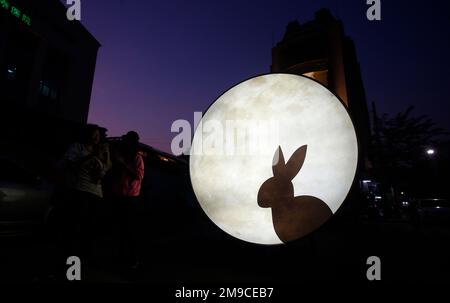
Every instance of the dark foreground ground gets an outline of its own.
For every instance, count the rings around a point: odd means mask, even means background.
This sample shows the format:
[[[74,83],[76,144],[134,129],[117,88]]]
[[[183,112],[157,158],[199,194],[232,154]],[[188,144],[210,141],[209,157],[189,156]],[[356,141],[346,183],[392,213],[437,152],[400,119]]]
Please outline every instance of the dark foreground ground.
[[[82,282],[121,282],[166,283],[180,285],[184,283],[251,283],[269,285],[273,283],[296,283],[313,280],[366,281],[367,261],[368,256],[378,256],[381,260],[381,276],[384,281],[406,280],[446,282],[450,279],[450,226],[429,224],[414,225],[404,218],[392,220],[333,220],[312,235],[288,245],[278,246],[263,246],[246,243],[232,238],[220,231],[201,214],[180,214],[172,216],[158,216],[148,219],[152,221],[143,240],[145,247],[145,264],[141,272],[131,272],[118,265],[115,259],[114,236],[108,235],[97,240],[94,249],[94,254],[99,261],[82,269]],[[0,282],[66,282],[63,276],[55,276],[53,268],[58,248],[42,229],[36,228],[31,234],[4,236],[0,238]]]

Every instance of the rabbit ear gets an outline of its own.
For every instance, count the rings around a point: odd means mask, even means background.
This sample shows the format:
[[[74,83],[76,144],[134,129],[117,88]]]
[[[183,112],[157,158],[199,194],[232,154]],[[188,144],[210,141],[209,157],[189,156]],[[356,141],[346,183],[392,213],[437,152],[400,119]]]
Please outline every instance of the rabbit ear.
[[[305,160],[307,149],[307,145],[303,145],[294,152],[288,161],[285,167],[284,172],[285,173],[287,178],[291,180],[296,176],[302,167]]]
[[[275,152],[273,160],[272,167],[274,177],[282,175],[285,169],[285,162],[282,150],[280,146],[279,146]]]

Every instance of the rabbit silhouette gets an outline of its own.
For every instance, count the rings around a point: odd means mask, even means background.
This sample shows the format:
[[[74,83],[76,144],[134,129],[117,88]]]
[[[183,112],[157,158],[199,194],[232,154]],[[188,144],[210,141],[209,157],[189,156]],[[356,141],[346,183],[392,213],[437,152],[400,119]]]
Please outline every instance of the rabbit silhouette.
[[[263,208],[272,208],[272,218],[275,231],[282,242],[288,242],[300,238],[316,229],[320,226],[332,216],[332,212],[326,203],[318,198],[311,196],[300,196],[294,197],[294,188],[292,182],[293,178],[297,175],[303,165],[306,157],[307,145],[303,145],[294,152],[286,164],[284,158],[280,145],[275,152],[272,165],[273,176],[265,181],[261,186],[258,192],[257,199],[258,205]]]

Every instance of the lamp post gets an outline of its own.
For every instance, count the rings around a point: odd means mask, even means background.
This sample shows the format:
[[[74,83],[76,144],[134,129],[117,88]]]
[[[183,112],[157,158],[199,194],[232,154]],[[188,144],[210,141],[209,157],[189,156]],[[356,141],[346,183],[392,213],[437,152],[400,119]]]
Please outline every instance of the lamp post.
[[[434,147],[429,147],[424,150],[430,162],[429,166],[431,170],[431,179],[428,181],[431,181],[431,185],[430,189],[434,190],[432,191],[434,192],[438,188],[437,184],[438,180],[438,170],[436,154],[437,156],[437,151]]]

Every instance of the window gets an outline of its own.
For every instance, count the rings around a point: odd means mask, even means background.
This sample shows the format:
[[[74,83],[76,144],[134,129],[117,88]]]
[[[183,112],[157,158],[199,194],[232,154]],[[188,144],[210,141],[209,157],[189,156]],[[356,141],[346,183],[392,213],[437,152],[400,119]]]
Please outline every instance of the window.
[[[60,50],[53,47],[49,47],[46,56],[41,76],[41,80],[39,84],[39,104],[38,106],[39,110],[49,114],[56,114],[58,111],[60,98],[64,87],[64,82],[65,82],[68,64],[68,60],[65,54]]]
[[[303,75],[305,76],[313,79],[316,80],[326,86],[328,86],[328,71],[326,70],[319,70],[321,71],[316,71],[304,73]]]
[[[56,87],[52,82],[48,81],[40,81],[40,84],[39,91],[42,96],[49,98],[53,100],[56,100],[58,95]]]
[[[11,65],[8,65],[6,69],[6,79],[11,81],[16,79],[17,75],[17,68],[15,66]]]

